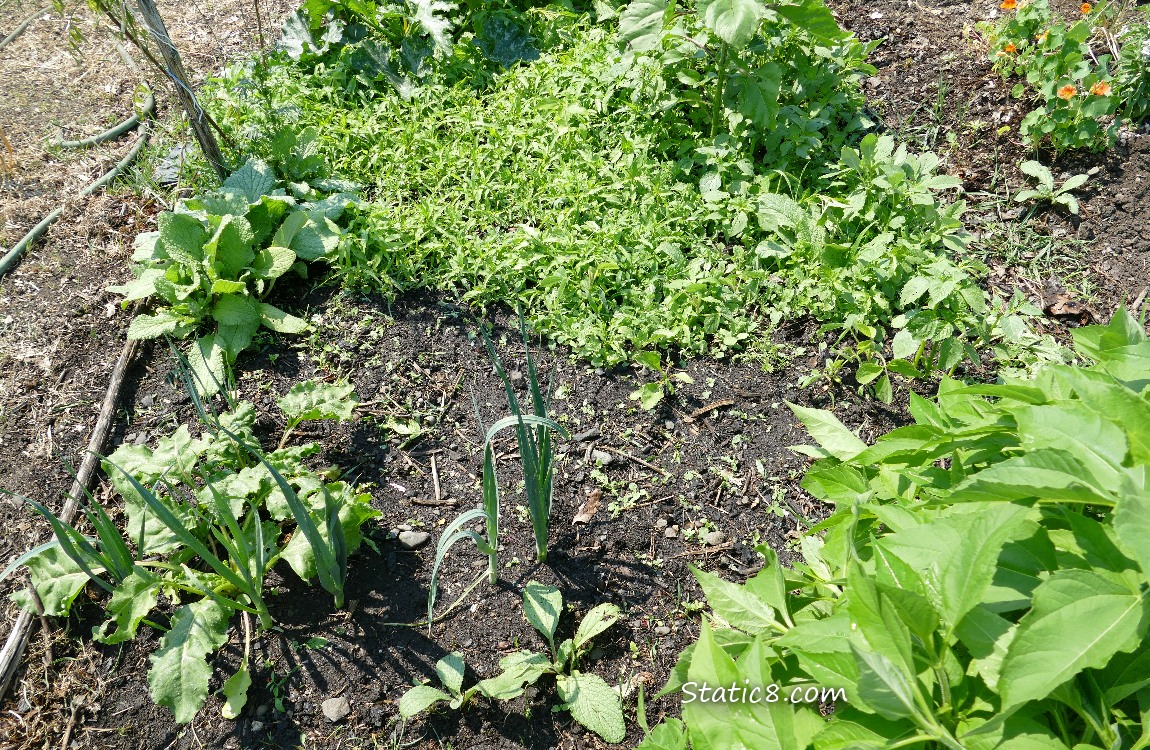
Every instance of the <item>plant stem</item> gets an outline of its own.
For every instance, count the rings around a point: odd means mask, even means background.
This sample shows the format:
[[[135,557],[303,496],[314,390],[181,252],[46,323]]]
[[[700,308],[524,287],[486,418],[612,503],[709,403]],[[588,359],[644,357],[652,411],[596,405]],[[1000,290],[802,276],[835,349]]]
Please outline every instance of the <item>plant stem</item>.
[[[712,105],[711,132],[711,139],[718,135],[727,78],[727,64],[729,53],[729,45],[723,42],[718,63],[718,76],[716,84],[716,90]]]

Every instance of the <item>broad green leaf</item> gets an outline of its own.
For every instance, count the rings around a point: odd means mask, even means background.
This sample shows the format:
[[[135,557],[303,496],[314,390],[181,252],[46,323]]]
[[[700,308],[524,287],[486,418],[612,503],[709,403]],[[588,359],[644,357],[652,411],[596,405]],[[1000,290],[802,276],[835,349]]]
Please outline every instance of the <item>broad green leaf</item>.
[[[124,296],[124,303],[146,298],[156,293],[156,281],[164,277],[165,272],[160,269],[136,267],[132,268],[134,273],[138,274],[138,278],[123,285],[107,287],[106,291]]]
[[[223,183],[222,188],[236,191],[244,195],[249,203],[258,203],[261,197],[271,192],[275,188],[276,179],[272,169],[264,162],[258,159],[252,158],[228,177]]]
[[[1115,654],[1136,649],[1150,619],[1146,592],[1136,592],[1112,578],[1089,570],[1062,570],[1053,575],[1035,590],[1032,609],[1023,618],[1003,660],[999,684],[1003,711],[1029,701],[1043,699],[1064,682],[1085,668],[1103,668]]]
[[[290,248],[293,240],[301,228],[308,222],[309,218],[306,212],[302,211],[294,211],[286,216],[282,223],[277,230],[270,245],[285,248]]]
[[[914,674],[913,648],[909,630],[891,600],[881,593],[873,581],[857,563],[851,563],[847,584],[850,595],[846,610],[850,617],[854,638],[864,642],[869,649],[879,653],[906,673]]]
[[[752,635],[769,632],[779,632],[781,627],[775,618],[774,608],[748,587],[729,582],[715,575],[691,566],[691,571],[699,582],[707,599],[708,604],[717,616],[732,626]]]
[[[700,0],[700,9],[705,25],[723,41],[736,49],[740,49],[748,44],[756,32],[760,21],[766,16],[766,6],[756,0]]]
[[[659,46],[664,33],[664,20],[668,5],[667,0],[633,0],[619,16],[619,40],[628,48],[637,52],[646,52]]]
[[[776,63],[767,63],[754,70],[752,75],[739,74],[730,78],[728,85],[728,92],[735,97],[736,109],[758,127],[766,129],[775,127],[779,107],[779,98],[782,70]]]
[[[211,292],[213,295],[226,294],[239,294],[244,292],[247,288],[246,283],[241,281],[234,281],[222,279],[217,279],[212,283]]]
[[[1112,487],[1117,483],[1119,471],[1127,452],[1127,443],[1124,431],[1101,414],[1083,404],[1063,402],[1044,406],[1023,406],[1012,410],[1018,425],[1018,431],[1023,449],[1032,450],[1047,448],[1060,449],[1074,455],[1089,471],[1102,487]]]
[[[31,581],[43,605],[45,614],[53,616],[66,616],[75,598],[89,580],[88,575],[57,545],[47,547],[25,563],[30,575]],[[10,598],[26,611],[35,612],[36,608],[27,589],[22,588],[10,594]]]
[[[260,322],[259,301],[247,295],[231,294],[224,294],[219,297],[212,311],[213,318],[223,325],[246,326]]]
[[[254,236],[249,222],[241,216],[226,215],[222,217],[220,224],[212,238],[204,246],[214,272],[221,278],[237,280],[254,259],[255,253],[252,247]]]
[[[914,677],[906,673],[892,661],[882,654],[861,648],[851,643],[859,668],[858,691],[865,697],[867,705],[884,718],[891,721],[914,716],[916,712]]]
[[[362,542],[363,536],[361,527],[367,520],[380,516],[380,512],[364,502],[344,502],[339,503],[338,514],[344,537],[346,549],[349,554],[357,550]],[[280,555],[303,580],[307,581],[319,574],[315,551],[303,533],[296,533],[284,547]],[[304,500],[305,504],[314,509],[315,522],[319,536],[326,544],[329,539],[326,511],[323,504],[323,493],[317,489]],[[328,484],[329,492],[338,498],[342,494],[337,490],[330,489],[338,484]]]
[[[925,583],[928,595],[951,631],[969,611],[980,603],[995,574],[999,555],[1005,543],[1030,531],[1023,523],[1028,512],[1024,507],[1006,503],[994,503],[975,512],[954,514],[884,537],[879,544],[919,572]]]
[[[1142,645],[1128,658],[1115,659],[1103,669],[1092,671],[1092,675],[1108,703],[1114,705],[1150,685],[1150,641],[1144,639]]]
[[[135,638],[139,624],[157,604],[157,597],[160,581],[143,568],[138,567],[121,582],[113,593],[106,611],[111,618],[97,628],[93,628],[93,634],[97,641],[108,644],[116,644]],[[107,634],[108,627],[114,624],[116,629],[111,634]]]
[[[923,276],[914,276],[903,287],[900,294],[900,305],[905,308],[913,304],[929,290],[933,280]]]
[[[794,4],[780,3],[773,6],[776,13],[789,21],[823,43],[831,43],[840,42],[850,35],[840,28],[832,13],[822,0],[802,0]]]
[[[220,324],[215,336],[215,342],[223,351],[227,361],[233,361],[245,350],[250,346],[253,336],[259,331],[259,322],[258,317],[254,322],[250,321],[245,323],[232,325],[228,324]]]
[[[236,673],[226,680],[222,688],[225,702],[221,710],[222,717],[229,720],[237,719],[248,701],[248,691],[253,683],[246,659]]]
[[[561,592],[557,588],[545,585],[535,581],[531,581],[525,586],[523,596],[523,606],[524,614],[529,623],[546,638],[549,643],[553,642],[555,632],[558,626],[563,605]]]
[[[532,684],[551,669],[551,663],[545,655],[522,650],[500,660],[499,666],[502,671],[497,675],[482,681],[475,686],[478,692],[494,700],[509,700],[522,694],[525,685]]]
[[[187,355],[187,362],[196,388],[202,397],[213,395],[219,391],[226,381],[226,374],[225,349],[217,342],[214,333],[198,338],[192,345]]]
[[[251,265],[255,276],[264,279],[274,279],[278,278],[288,271],[296,261],[297,257],[295,252],[288,248],[274,245],[257,251]]]
[[[403,719],[410,719],[425,711],[438,702],[449,702],[453,697],[443,691],[428,685],[417,685],[406,691],[400,698],[398,702],[398,711]]]
[[[462,654],[458,652],[452,652],[438,661],[436,665],[436,672],[442,684],[453,694],[460,694],[465,670],[465,662]]]
[[[636,750],[687,750],[687,736],[685,728],[681,720],[676,718],[668,718],[650,731]]]
[[[153,315],[137,315],[131,322],[127,335],[131,339],[144,339],[153,338],[168,334],[178,337],[193,329],[185,318],[174,313],[169,309],[161,309]]]
[[[569,676],[560,674],[557,678],[557,686],[560,699],[564,702],[564,706],[578,723],[597,734],[609,743],[621,743],[626,735],[626,731],[622,707],[619,694],[597,675],[586,673],[576,673]]]
[[[259,303],[260,320],[263,325],[272,330],[281,333],[295,334],[302,333],[307,327],[307,322],[267,303]]]
[[[152,667],[147,675],[150,691],[155,702],[172,710],[177,723],[186,723],[192,720],[206,699],[212,670],[206,660],[207,656],[226,644],[228,621],[231,611],[212,599],[203,599],[177,608],[172,620],[171,628],[162,638],[158,649],[149,657]]]
[[[1058,500],[1075,503],[1113,505],[1114,500],[1107,491],[1093,481],[1084,465],[1073,455],[1065,451],[1047,448],[1028,452],[1022,455],[999,462],[964,480],[948,497],[948,502],[995,501],[994,502],[1037,499],[1046,500]]]
[[[907,738],[917,733],[915,726],[907,720],[891,721],[870,713],[866,713],[850,705],[836,706],[833,721],[828,722],[814,739],[814,750],[876,750],[886,747],[892,742]]]
[[[922,342],[915,337],[908,328],[902,328],[895,336],[892,342],[892,353],[896,359],[904,360],[908,360],[914,357],[918,352]]]
[[[846,461],[866,449],[867,445],[854,433],[847,428],[829,411],[798,406],[788,402],[789,407],[804,425],[811,435],[827,455]]]
[[[638,400],[643,409],[649,411],[653,409],[661,402],[665,395],[664,389],[661,383],[657,382],[645,384],[638,389],[629,394],[629,399],[634,400]]]
[[[313,217],[295,234],[289,247],[300,258],[304,260],[316,260],[325,256],[337,248],[339,241],[339,233],[338,226],[324,216],[320,215]]]
[[[349,384],[341,385],[309,380],[294,385],[285,396],[277,400],[277,404],[290,423],[312,420],[331,420],[346,421],[352,418],[358,399],[355,395],[353,386]]]
[[[576,632],[574,639],[575,646],[580,648],[589,643],[592,639],[612,626],[622,614],[616,604],[604,603],[595,607],[585,615]]]
[[[984,606],[980,605],[968,611],[955,630],[955,634],[967,649],[972,657],[972,664],[988,686],[994,691],[997,687],[1002,661],[1005,656],[1010,643],[1017,631],[1012,623]]]
[[[204,259],[204,245],[210,237],[202,222],[196,217],[184,213],[162,212],[157,219],[159,231],[155,248],[165,257],[184,263],[194,263]]]
[[[1118,538],[1139,564],[1144,578],[1150,581],[1150,487],[1143,483],[1142,487],[1137,487],[1135,482],[1124,476],[1124,482],[1119,500],[1113,516],[1113,528]]]

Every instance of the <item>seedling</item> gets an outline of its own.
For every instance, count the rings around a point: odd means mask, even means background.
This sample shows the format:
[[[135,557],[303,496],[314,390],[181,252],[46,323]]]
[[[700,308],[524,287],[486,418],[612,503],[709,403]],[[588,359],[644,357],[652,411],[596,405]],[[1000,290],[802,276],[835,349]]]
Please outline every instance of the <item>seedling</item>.
[[[1020,170],[1037,181],[1036,188],[1019,191],[1014,197],[1015,202],[1028,202],[1033,201],[1046,202],[1064,207],[1074,215],[1079,215],[1079,204],[1071,192],[1085,183],[1089,177],[1085,174],[1080,174],[1069,177],[1060,187],[1056,187],[1054,178],[1049,168],[1034,160],[1028,160],[1020,163]]]
[[[548,654],[542,654],[523,649],[500,660],[500,674],[477,683],[466,690],[461,689],[466,666],[461,653],[452,653],[437,662],[436,671],[445,690],[426,685],[418,685],[408,690],[399,700],[399,712],[405,718],[411,718],[443,701],[454,709],[463,708],[477,693],[493,700],[510,700],[516,698],[545,675],[555,675],[560,698],[566,702],[558,709],[570,711],[575,720],[611,743],[621,742],[626,735],[620,695],[599,676],[579,671],[580,661],[590,649],[592,639],[612,626],[622,614],[616,605],[607,603],[596,606],[584,617],[573,637],[556,644],[555,637],[563,607],[562,596],[559,589],[532,581],[524,588],[523,607],[528,622],[540,632],[548,643]]]
[[[675,382],[690,384],[694,383],[693,379],[688,373],[681,371],[672,373],[663,367],[660,355],[655,352],[644,351],[635,353],[635,361],[657,374],[660,378],[653,382],[645,384],[628,395],[631,400],[638,400],[643,409],[649,411],[653,409],[667,396],[675,393]]]

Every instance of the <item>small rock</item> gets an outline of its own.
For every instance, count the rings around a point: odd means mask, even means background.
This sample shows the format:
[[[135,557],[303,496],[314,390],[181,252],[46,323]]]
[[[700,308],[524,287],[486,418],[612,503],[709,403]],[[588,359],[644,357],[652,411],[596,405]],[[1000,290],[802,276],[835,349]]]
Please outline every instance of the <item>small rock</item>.
[[[251,730],[255,732],[261,731],[264,727],[264,722],[256,720],[251,722]]]
[[[411,531],[412,527],[408,524],[399,524],[396,528],[399,532],[406,531]]]
[[[406,550],[415,550],[420,548],[427,544],[431,538],[430,533],[422,531],[401,531],[397,538],[399,545]]]
[[[459,644],[461,648],[471,648],[474,644],[474,640],[470,638],[467,638]]]
[[[521,371],[516,370],[511,372],[508,374],[509,380],[513,383],[519,383],[523,381],[524,377]]]
[[[585,442],[600,437],[601,433],[600,429],[597,427],[592,427],[592,428],[574,435],[572,439],[575,442]]]
[[[667,626],[658,626],[653,629],[656,636],[665,636],[671,634],[671,628]]]
[[[321,707],[324,715],[331,723],[336,723],[343,720],[350,712],[350,705],[346,697],[339,697],[324,700]]]
[[[669,526],[664,531],[664,537],[671,539],[678,537],[678,526]]]
[[[588,652],[587,658],[592,661],[596,661],[602,659],[604,655],[604,651],[598,647],[593,647],[589,653]]]
[[[591,450],[591,459],[605,466],[610,465],[614,459],[613,455],[605,451],[599,450]]]
[[[255,710],[255,717],[258,719],[263,719],[268,713],[270,709],[268,705],[264,704],[260,704]]]
[[[664,427],[668,430],[672,430],[675,428],[676,424],[674,420],[665,420]]]
[[[661,529],[665,528],[669,525],[667,519],[661,518],[656,521],[655,526],[657,529]]]
[[[153,406],[155,402],[155,395],[149,394],[142,398],[141,405],[146,408],[149,408]]]
[[[713,546],[717,546],[722,544],[726,541],[726,537],[724,533],[720,531],[712,531],[703,535],[703,540],[706,545]]]
[[[597,376],[602,376],[605,374],[605,370],[602,368],[595,368],[594,373]]]

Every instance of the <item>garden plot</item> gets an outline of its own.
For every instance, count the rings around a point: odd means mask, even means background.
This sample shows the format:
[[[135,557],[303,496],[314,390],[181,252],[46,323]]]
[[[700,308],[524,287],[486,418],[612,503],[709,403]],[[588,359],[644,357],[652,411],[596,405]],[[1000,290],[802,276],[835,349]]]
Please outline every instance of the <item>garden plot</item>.
[[[1027,114],[998,76],[968,7],[884,8],[835,7],[841,26],[886,42],[838,68],[843,78],[825,91],[843,115],[805,152],[760,168],[741,161],[736,119],[716,123],[704,87],[643,116],[657,82],[611,79],[614,20],[596,24],[559,12],[535,16],[534,42],[493,69],[466,70],[476,91],[508,86],[493,97],[403,78],[376,54],[374,74],[351,78],[332,60],[364,53],[364,41],[329,42],[296,23],[297,59],[227,72],[209,95],[225,127],[254,138],[243,202],[213,192],[192,163],[183,210],[222,251],[202,272],[213,279],[213,308],[196,309],[152,279],[179,245],[172,213],[159,221],[160,242],[137,249],[134,270],[107,274],[137,289],[104,294],[105,278],[90,278],[88,318],[126,293],[155,301],[134,332],[188,334],[174,347],[151,345],[134,370],[113,435],[121,457],[210,435],[198,405],[227,411],[212,382],[251,408],[247,442],[308,456],[290,483],[360,488],[364,543],[351,553],[340,607],[299,556],[272,567],[262,585],[272,629],[237,614],[212,637],[205,697],[173,705],[155,685],[168,636],[147,625],[122,645],[91,641],[108,596],[89,584],[53,642],[34,640],[3,731],[16,743],[60,737],[102,746],[369,746],[383,744],[584,748],[620,738],[571,696],[577,675],[546,676],[524,694],[488,686],[466,706],[399,721],[404,696],[417,682],[452,693],[498,675],[524,648],[550,659],[590,612],[619,620],[587,641],[577,668],[618,689],[601,700],[622,706],[625,747],[643,740],[636,700],[644,694],[644,720],[672,747],[678,715],[697,733],[720,731],[676,696],[655,699],[687,646],[738,656],[764,625],[723,603],[743,590],[717,581],[763,581],[776,567],[819,558],[802,532],[848,502],[817,477],[855,471],[891,504],[856,449],[913,420],[916,439],[960,416],[923,407],[939,368],[976,383],[1043,368],[1043,361],[1103,360],[1094,372],[1136,383],[1111,350],[1138,346],[1138,327],[1120,316],[1108,334],[1071,332],[1145,300],[1145,138],[1128,131],[1104,154],[1039,155],[1056,187],[1082,173],[1077,215],[1016,193],[1042,184],[1012,128]],[[529,405],[530,360],[550,398],[548,415],[572,437],[556,436],[548,561],[538,563],[522,451],[509,431],[490,444],[503,495],[496,584],[488,584],[483,551],[461,544],[441,562],[436,622],[426,628],[427,598],[440,532],[483,499],[484,429],[509,413],[507,387]],[[50,380],[68,380],[55,361],[12,356],[19,396],[3,418],[48,441],[30,462],[16,447],[2,455],[9,488],[53,504],[42,484],[83,441],[51,431],[62,413],[84,427],[81,413],[50,404]],[[32,327],[47,279],[64,288],[44,245],[3,282],[12,320],[6,347],[40,352],[45,331]],[[101,348],[118,349],[125,326],[104,333],[77,323],[69,347],[99,362]],[[1093,576],[1136,576],[1144,558],[1122,513],[1112,521],[1128,558]],[[292,510],[261,506],[272,536],[287,546],[308,535]],[[818,194],[862,208],[866,222],[846,211],[804,225]],[[859,186],[907,170],[924,183],[887,194]],[[893,273],[842,238],[861,236],[897,255]],[[552,620],[531,613],[553,598],[552,585],[563,598],[556,639],[548,644]],[[1003,517],[995,544],[1023,544],[1021,517]],[[291,393],[326,393],[339,383],[339,398],[293,411]],[[122,480],[96,492],[118,522],[121,518]],[[1131,446],[1117,465],[1139,467],[1138,434],[1099,436]],[[846,533],[836,514],[823,562],[844,579],[831,549]],[[799,710],[794,742],[813,736],[818,712]],[[944,623],[969,613],[969,600],[936,603]],[[821,164],[833,176],[788,178],[797,163]],[[919,721],[896,716],[877,729],[895,738]],[[1066,656],[1081,669],[1104,666],[1104,651]],[[889,234],[873,227],[901,215],[903,204],[922,206]],[[818,468],[788,446],[820,442]],[[821,596],[817,574],[784,588]],[[165,594],[152,617],[166,623],[178,604]],[[783,611],[753,584],[759,614]],[[128,241],[160,206],[143,202]],[[482,336],[487,326],[505,373],[502,381]],[[757,746],[756,728],[719,746]],[[1025,429],[993,438],[1031,448]],[[514,307],[521,308],[533,331],[524,345]],[[882,542],[907,558],[907,533]],[[355,192],[361,203],[324,202],[338,192]],[[180,377],[199,373],[202,401]],[[240,228],[232,238],[211,237],[226,222]],[[1007,658],[1008,685],[1026,655]],[[193,289],[197,269],[170,280]],[[952,208],[961,188],[969,207],[962,217]],[[14,522],[38,528],[14,502]],[[1100,508],[1129,502],[1092,494]],[[685,148],[718,136],[719,149]],[[1086,574],[1045,569],[1061,581]],[[1138,595],[1113,589],[1112,605]],[[867,101],[849,91],[857,75]],[[1120,650],[1142,652],[1128,634]],[[693,82],[690,64],[675,75]]]

